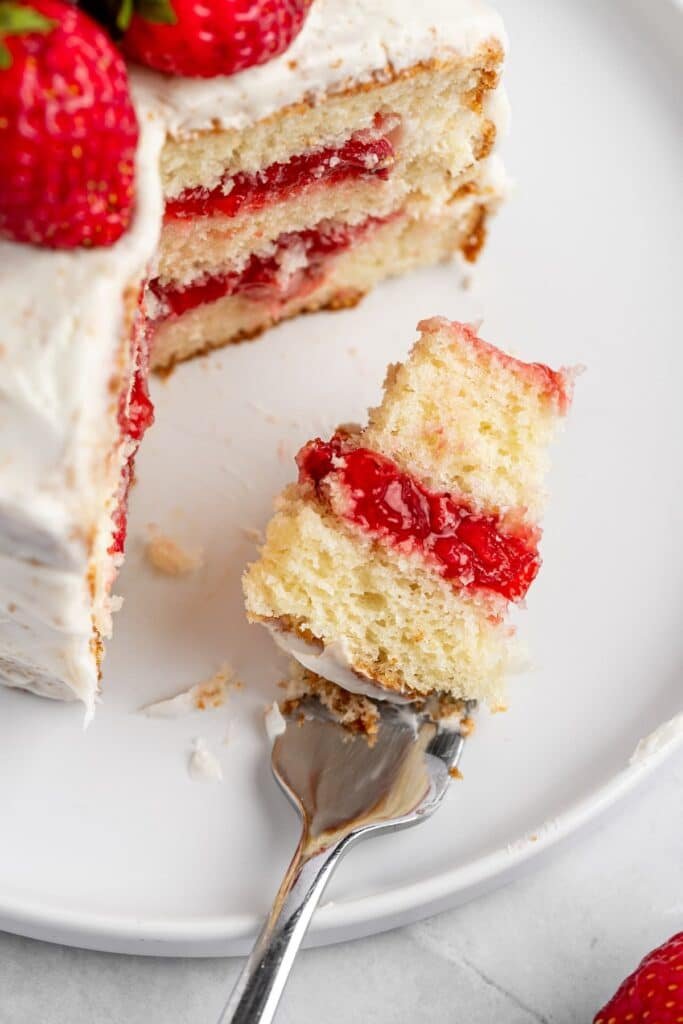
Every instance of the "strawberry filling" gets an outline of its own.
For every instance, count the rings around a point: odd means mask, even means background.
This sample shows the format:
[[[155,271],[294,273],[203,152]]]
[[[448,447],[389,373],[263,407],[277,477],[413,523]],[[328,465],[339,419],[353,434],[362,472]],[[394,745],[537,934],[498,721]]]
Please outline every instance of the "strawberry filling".
[[[498,515],[478,512],[465,497],[431,491],[385,456],[365,448],[353,448],[344,436],[337,434],[328,443],[317,438],[304,447],[297,457],[300,482],[312,485],[319,501],[329,508],[333,499],[331,484],[342,487],[343,507],[340,511],[336,500],[335,511],[369,533],[408,552],[417,551],[446,579],[468,589],[476,588],[492,591],[509,600],[516,601],[524,597],[540,566],[538,530],[527,525],[505,526]]]
[[[199,187],[185,190],[177,197],[166,201],[165,220],[183,219],[217,215],[234,218],[239,213],[258,210],[271,203],[280,202],[309,187],[337,185],[350,179],[387,180],[395,161],[395,142],[399,121],[396,116],[377,114],[372,128],[354,133],[342,146],[325,148],[296,155],[285,162],[274,163],[255,173],[240,172],[224,179],[213,189]]]
[[[157,279],[150,281],[149,288],[162,305],[162,311],[156,319],[161,320],[169,316],[178,316],[198,306],[227,296],[242,295],[252,300],[280,302],[305,295],[321,283],[332,260],[374,229],[387,222],[388,218],[370,217],[356,226],[330,221],[321,222],[316,228],[283,234],[276,240],[274,254],[266,256],[252,255],[242,270],[209,275],[194,283],[183,287],[174,284],[164,285]]]
[[[139,445],[146,431],[154,420],[154,411],[147,384],[149,369],[149,345],[142,318],[138,315],[132,341],[132,352],[133,368],[128,389],[121,394],[119,403],[118,418],[122,439],[128,443],[130,453],[122,468],[119,486],[117,507],[112,516],[113,524],[112,542],[108,550],[111,555],[123,554],[126,542],[128,497],[134,478],[134,463]]]

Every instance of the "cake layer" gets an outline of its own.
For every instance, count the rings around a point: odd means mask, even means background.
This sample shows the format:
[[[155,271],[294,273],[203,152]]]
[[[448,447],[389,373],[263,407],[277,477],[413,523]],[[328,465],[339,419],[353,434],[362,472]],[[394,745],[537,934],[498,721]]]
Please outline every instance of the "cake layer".
[[[570,401],[571,375],[537,364],[525,364],[487,345],[467,326],[435,318],[420,325],[422,333],[405,362],[389,370],[381,405],[370,412],[368,427],[341,427],[329,442],[314,439],[298,454],[299,482],[284,491],[259,558],[243,577],[248,615],[272,628],[278,643],[310,670],[353,692],[378,698],[377,685],[403,697],[431,694],[498,702],[502,697],[504,676],[517,656],[504,618],[510,602],[523,599],[538,570],[540,530],[535,515],[542,450]],[[517,503],[511,503],[508,459],[515,457]]]
[[[262,557],[245,573],[244,586],[249,617],[285,632],[290,631],[318,647],[333,648],[345,671],[333,678],[327,663],[325,675],[350,690],[348,671],[359,676],[359,692],[367,693],[367,682],[409,697],[443,691],[463,698],[476,696],[494,703],[504,696],[504,678],[514,657],[507,629],[475,595],[455,591],[451,585],[421,565],[414,556],[378,545],[321,508],[300,500],[298,489],[289,490],[269,525]]]
[[[401,117],[384,116],[376,113],[371,127],[355,131],[339,146],[322,145],[290,156],[286,161],[268,163],[257,171],[225,173],[217,185],[208,188],[205,184],[186,189],[165,202],[164,222],[220,215],[226,218],[235,218],[240,214],[251,213],[264,207],[285,200],[294,193],[308,192],[318,187],[326,188],[350,180],[366,179],[387,180],[396,160],[395,146],[391,136],[399,130]]]
[[[496,207],[500,194],[492,185],[488,193],[480,196],[467,196],[444,210],[438,220],[397,217],[380,226],[347,250],[336,256],[326,269],[326,277],[313,288],[283,301],[262,302],[243,295],[232,295],[199,306],[182,315],[162,321],[155,330],[152,353],[153,368],[162,369],[203,351],[256,335],[276,323],[303,312],[312,312],[325,308],[342,308],[356,303],[377,283],[387,277],[400,274],[416,267],[441,262],[460,252],[467,258],[475,258],[484,238],[486,213]]]
[[[149,286],[158,303],[156,322],[162,322],[166,317],[178,316],[201,305],[214,302],[225,296],[245,295],[254,300],[270,305],[308,293],[324,280],[331,261],[373,233],[387,221],[373,217],[368,217],[356,225],[323,220],[305,231],[287,232],[277,238],[273,246],[263,251],[254,252],[246,263],[237,270],[231,265],[224,271],[206,275],[187,285],[165,284],[158,278],[151,281]]]
[[[435,490],[453,489],[474,499],[481,506],[497,512],[513,509],[526,510],[527,519],[533,521],[542,509],[545,496],[543,481],[549,464],[548,446],[556,431],[559,417],[567,410],[571,397],[573,373],[516,360],[478,338],[473,328],[436,318],[419,324],[422,336],[413,349],[410,361],[389,371],[385,395],[381,406],[371,411],[362,441],[366,447],[380,451]]]
[[[385,545],[415,554],[444,579],[463,589],[489,591],[516,602],[524,597],[539,568],[538,531],[512,517],[508,522],[498,515],[479,511],[471,501],[453,493],[432,491],[385,456],[358,445],[359,436],[339,431],[329,442],[317,440],[308,443],[297,456],[302,497],[315,500],[339,517]]]
[[[191,187],[214,188],[228,171],[257,172],[269,163],[286,161],[293,153],[302,153],[325,140],[325,145],[340,146],[348,137],[350,127],[370,127],[376,109],[392,110],[404,83],[429,70],[434,96],[453,86],[472,111],[480,113],[485,93],[495,87],[506,42],[501,19],[477,0],[428,0],[413,10],[406,0],[316,0],[303,31],[287,53],[266,65],[232,77],[203,81],[176,80],[137,69],[132,75],[135,92],[160,103],[166,115],[170,138],[162,155],[161,168],[165,195],[174,196]],[[382,97],[379,106],[374,98],[367,103],[366,96]]]
[[[187,282],[204,273],[233,262],[240,268],[255,248],[263,249],[284,231],[305,230],[324,218],[356,223],[370,215],[383,217],[398,209],[434,216],[461,186],[480,177],[478,168],[492,148],[498,127],[505,119],[505,104],[498,93],[487,93],[480,109],[472,111],[460,64],[454,62],[437,70],[417,67],[412,77],[335,97],[321,106],[279,118],[276,125],[268,124],[268,145],[258,169],[243,170],[238,162],[223,167],[216,185],[186,188],[177,197],[170,193],[158,260],[158,275],[162,280]],[[306,148],[300,151],[290,129],[308,120],[313,122],[301,140]],[[222,133],[218,132],[205,139],[197,158],[206,159],[206,146],[216,145]],[[247,134],[250,142],[264,126],[255,125]],[[212,181],[210,170],[205,167],[203,181]],[[336,135],[335,114],[344,135]],[[489,86],[495,84],[497,71],[492,70]],[[185,147],[195,148],[196,140],[188,140]],[[271,148],[283,158],[272,159]]]

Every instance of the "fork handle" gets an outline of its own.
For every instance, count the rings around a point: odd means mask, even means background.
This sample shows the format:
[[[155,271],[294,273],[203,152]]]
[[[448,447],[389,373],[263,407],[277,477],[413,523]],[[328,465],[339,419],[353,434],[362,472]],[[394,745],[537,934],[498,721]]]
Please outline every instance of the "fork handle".
[[[326,885],[340,859],[354,838],[351,833],[336,844],[310,857],[303,855],[303,838],[285,875],[268,917],[217,1024],[268,1024],[272,1022],[295,958]]]

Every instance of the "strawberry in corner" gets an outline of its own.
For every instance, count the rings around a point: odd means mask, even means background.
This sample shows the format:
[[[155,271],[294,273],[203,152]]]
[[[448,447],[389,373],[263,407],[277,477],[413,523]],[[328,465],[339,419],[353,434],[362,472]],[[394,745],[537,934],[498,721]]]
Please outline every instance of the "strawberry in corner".
[[[134,206],[134,160],[139,128],[129,91],[125,62],[102,28],[77,8],[60,0],[0,0],[0,237],[57,249],[112,245],[129,226]]]
[[[123,34],[121,44],[124,51],[130,58],[157,70],[172,75],[205,78],[232,74],[274,58],[289,47],[302,28],[311,0],[180,0],[124,0],[115,22]]]
[[[679,932],[644,958],[634,972],[624,981],[615,994],[596,1016],[592,1024],[680,1024],[683,1020],[683,932]]]

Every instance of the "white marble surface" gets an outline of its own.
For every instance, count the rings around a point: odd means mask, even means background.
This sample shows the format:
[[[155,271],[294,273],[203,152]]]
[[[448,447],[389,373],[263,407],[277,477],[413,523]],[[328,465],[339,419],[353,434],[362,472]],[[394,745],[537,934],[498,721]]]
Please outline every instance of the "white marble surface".
[[[445,1024],[573,1024],[591,1021],[596,1010],[646,951],[683,927],[683,750],[595,828],[573,840],[523,878],[463,908],[382,936],[302,953],[278,1016],[278,1024],[402,1024],[439,1021]],[[159,960],[106,955],[58,947],[0,934],[0,1024],[214,1024],[240,964],[233,960]],[[340,870],[353,870],[352,854]]]

